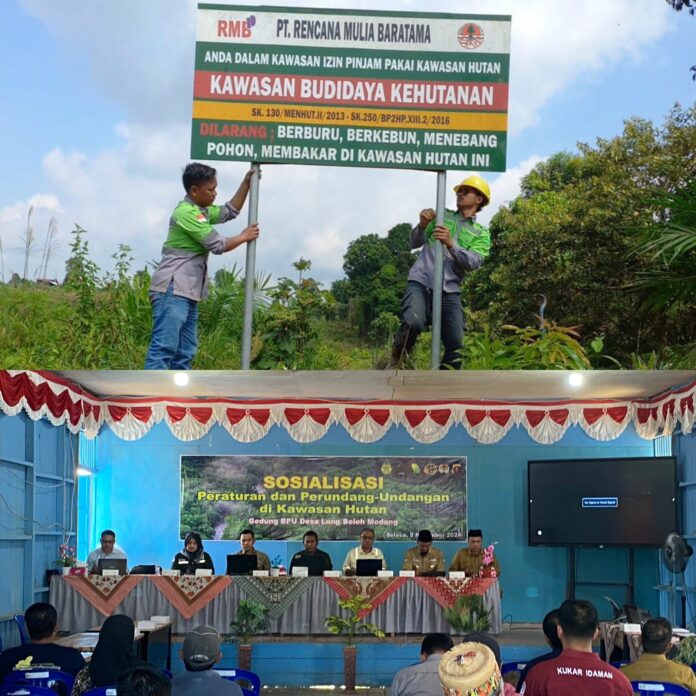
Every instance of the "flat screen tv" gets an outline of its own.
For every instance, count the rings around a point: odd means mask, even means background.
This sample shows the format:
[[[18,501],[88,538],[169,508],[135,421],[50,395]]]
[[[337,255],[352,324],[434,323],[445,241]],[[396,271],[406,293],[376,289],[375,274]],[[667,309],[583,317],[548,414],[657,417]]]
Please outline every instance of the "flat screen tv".
[[[676,464],[673,457],[634,458],[528,461],[528,540],[530,546],[661,546],[668,533],[678,530]]]

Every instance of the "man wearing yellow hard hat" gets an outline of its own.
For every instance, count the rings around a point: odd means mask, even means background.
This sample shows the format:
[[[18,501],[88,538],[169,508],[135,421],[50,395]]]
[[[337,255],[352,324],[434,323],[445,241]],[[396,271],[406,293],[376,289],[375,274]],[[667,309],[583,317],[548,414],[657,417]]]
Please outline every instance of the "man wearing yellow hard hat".
[[[490,250],[490,235],[488,229],[476,221],[476,214],[490,202],[490,187],[484,179],[477,175],[470,175],[455,187],[457,210],[446,210],[443,225],[435,225],[436,212],[432,209],[421,210],[418,225],[413,228],[410,239],[411,249],[423,247],[409,274],[407,288],[401,302],[401,323],[393,344],[390,367],[399,368],[412,349],[420,333],[430,324],[431,318],[433,284],[435,268],[435,244],[444,245],[441,336],[444,352],[441,368],[460,369],[464,319],[460,295],[460,284],[466,274],[479,268]]]

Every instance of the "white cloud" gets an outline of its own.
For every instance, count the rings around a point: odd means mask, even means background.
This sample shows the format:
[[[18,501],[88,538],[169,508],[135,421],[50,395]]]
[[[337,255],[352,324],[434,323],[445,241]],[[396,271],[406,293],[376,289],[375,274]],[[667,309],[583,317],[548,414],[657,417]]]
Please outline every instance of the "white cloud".
[[[536,155],[532,155],[515,167],[510,168],[491,182],[492,196],[491,204],[482,211],[478,217],[479,221],[487,225],[489,224],[491,219],[501,206],[508,204],[518,196],[520,192],[521,180],[538,164],[547,158]]]

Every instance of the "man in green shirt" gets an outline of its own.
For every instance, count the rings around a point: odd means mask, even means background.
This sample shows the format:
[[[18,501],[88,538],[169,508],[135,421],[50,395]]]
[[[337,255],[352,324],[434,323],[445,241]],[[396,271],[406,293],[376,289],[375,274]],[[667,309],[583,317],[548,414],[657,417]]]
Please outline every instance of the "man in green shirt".
[[[172,213],[169,224],[169,232],[162,251],[162,257],[152,277],[150,291],[153,313],[153,324],[151,340],[144,369],[189,369],[197,350],[197,332],[198,302],[208,295],[207,261],[209,253],[220,254],[230,251],[260,236],[258,224],[253,224],[234,237],[222,237],[213,226],[236,218],[248,195],[252,171],[247,172],[237,191],[222,207],[213,204],[217,194],[216,169],[200,163],[190,163],[185,167],[182,179],[186,195]]]
[[[389,367],[399,369],[413,348],[419,335],[431,323],[432,301],[436,259],[435,250],[437,244],[442,244],[444,253],[442,296],[441,338],[444,350],[441,368],[460,369],[464,321],[460,293],[460,285],[466,274],[479,268],[490,250],[490,235],[488,229],[476,221],[476,214],[490,202],[490,188],[487,181],[473,174],[455,187],[457,211],[445,210],[443,225],[435,225],[436,212],[431,208],[420,211],[419,224],[413,228],[410,239],[411,249],[422,247],[417,259],[409,272],[407,287],[401,302],[401,323],[394,340]]]

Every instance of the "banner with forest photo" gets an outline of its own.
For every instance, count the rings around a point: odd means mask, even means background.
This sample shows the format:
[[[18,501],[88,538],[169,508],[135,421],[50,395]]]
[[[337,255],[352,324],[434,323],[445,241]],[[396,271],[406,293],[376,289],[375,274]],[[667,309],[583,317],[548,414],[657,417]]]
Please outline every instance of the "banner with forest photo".
[[[206,540],[237,539],[244,528],[251,527],[259,538],[280,540],[301,539],[305,531],[312,529],[324,540],[354,540],[362,527],[373,527],[379,540],[413,540],[421,528],[429,528],[436,540],[462,540],[466,534],[466,457],[313,457],[291,456],[181,456],[181,489],[180,532],[182,539],[189,530],[196,530]]]

